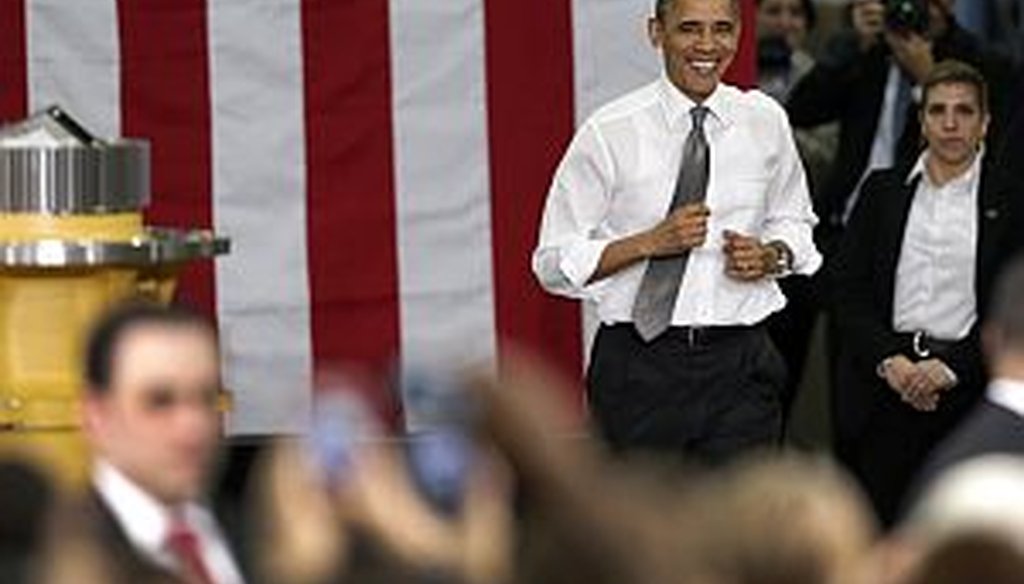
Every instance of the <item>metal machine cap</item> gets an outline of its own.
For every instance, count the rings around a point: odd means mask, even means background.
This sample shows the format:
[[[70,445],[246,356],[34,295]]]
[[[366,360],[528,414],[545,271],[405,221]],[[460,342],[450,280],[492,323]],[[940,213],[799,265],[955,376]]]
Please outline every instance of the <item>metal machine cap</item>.
[[[148,203],[150,196],[150,147],[148,141],[127,139],[103,140],[96,138],[58,107],[54,106],[25,120],[0,128],[0,213],[87,214],[141,211]]]

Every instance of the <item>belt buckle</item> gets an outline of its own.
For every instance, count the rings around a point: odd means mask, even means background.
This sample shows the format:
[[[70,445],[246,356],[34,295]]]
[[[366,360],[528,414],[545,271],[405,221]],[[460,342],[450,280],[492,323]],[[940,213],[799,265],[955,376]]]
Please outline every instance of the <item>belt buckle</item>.
[[[927,358],[932,354],[926,343],[926,333],[920,329],[914,333],[912,341],[912,347],[914,354],[923,359]]]

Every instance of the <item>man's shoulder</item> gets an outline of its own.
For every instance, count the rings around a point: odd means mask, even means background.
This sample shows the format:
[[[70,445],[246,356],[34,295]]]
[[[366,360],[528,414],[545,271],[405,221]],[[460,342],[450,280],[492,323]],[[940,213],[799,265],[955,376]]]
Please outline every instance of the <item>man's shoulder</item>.
[[[656,80],[634,89],[603,104],[588,116],[586,124],[594,124],[601,125],[611,123],[640,114],[653,107],[657,106],[660,96],[659,81]]]
[[[56,512],[57,517],[54,522],[61,530],[61,538],[79,538],[107,561],[101,566],[111,582],[118,583],[138,582],[177,583],[181,580],[150,561],[133,546],[128,536],[99,492],[90,487],[77,496],[69,498]]]
[[[774,98],[757,88],[744,89],[733,85],[721,84],[720,89],[723,93],[723,99],[727,105],[745,115],[776,120],[787,120],[787,115],[783,106]]]
[[[921,483],[928,483],[944,471],[966,460],[989,454],[1024,454],[1024,418],[1009,410],[988,400],[983,398],[957,428],[943,442],[939,444],[929,458],[921,477]]]

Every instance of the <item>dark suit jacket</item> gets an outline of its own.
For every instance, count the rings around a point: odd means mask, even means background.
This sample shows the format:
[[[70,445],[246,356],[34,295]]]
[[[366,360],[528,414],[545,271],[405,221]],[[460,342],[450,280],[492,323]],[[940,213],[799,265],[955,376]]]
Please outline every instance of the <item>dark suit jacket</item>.
[[[787,108],[791,123],[796,127],[811,127],[834,121],[840,121],[840,136],[836,158],[829,176],[815,198],[815,210],[822,222],[819,229],[828,248],[837,227],[833,221],[844,211],[846,200],[857,184],[867,166],[883,103],[890,62],[890,51],[883,41],[865,53],[859,51],[855,37],[850,34],[837,37],[813,69],[796,86],[788,99]],[[933,43],[936,61],[953,58],[979,66],[991,86],[990,97],[994,119],[989,137],[992,144],[998,143],[1010,72],[1006,61],[983,52],[978,42],[968,33],[953,24],[948,33]],[[920,128],[917,118],[917,107],[912,105],[906,117],[906,127],[898,143],[897,165],[912,161],[920,150]]]
[[[90,487],[80,503],[73,511],[76,515],[74,519],[90,540],[97,544],[100,552],[109,560],[107,564],[112,571],[112,582],[117,584],[142,582],[158,584],[185,584],[177,575],[154,563],[137,551],[111,510],[99,494]],[[243,576],[248,581],[250,577],[243,569]],[[230,540],[228,544],[237,544]],[[231,546],[237,550],[236,545]]]
[[[835,398],[836,428],[840,438],[856,435],[879,396],[868,389],[879,385],[875,366],[885,358],[897,353],[912,354],[907,338],[891,329],[896,272],[908,216],[920,177],[907,184],[908,168],[904,166],[897,169],[875,172],[867,179],[840,246],[835,265],[834,311],[839,331],[844,370],[840,371]],[[982,321],[993,281],[1008,254],[1007,233],[1020,226],[1012,224],[1010,201],[1014,186],[985,161],[982,171],[978,196],[978,233],[974,287],[978,304],[978,323]],[[960,381],[960,390],[980,393],[985,383],[979,336],[980,325],[976,323],[967,337],[935,355],[953,369]]]
[[[988,454],[1024,454],[1024,418],[1014,412],[988,400],[982,400],[963,422],[931,455],[918,481],[921,486],[925,486],[944,471],[961,462]]]
[[[136,582],[151,582],[161,584],[187,584],[179,577],[151,561],[137,551],[109,508],[98,493],[90,488],[78,504],[66,510],[67,514],[64,521],[67,526],[96,546],[96,550],[101,554],[104,568],[110,571],[110,581],[114,584],[126,584]]]

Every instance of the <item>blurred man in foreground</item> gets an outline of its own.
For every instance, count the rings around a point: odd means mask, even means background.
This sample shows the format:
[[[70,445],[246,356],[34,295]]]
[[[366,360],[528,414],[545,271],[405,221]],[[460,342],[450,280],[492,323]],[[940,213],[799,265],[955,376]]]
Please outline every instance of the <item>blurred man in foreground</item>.
[[[85,432],[94,452],[91,496],[86,507],[96,539],[120,581],[179,581],[208,584],[232,584],[242,582],[239,570],[216,520],[201,499],[220,442],[221,430],[218,402],[220,389],[220,360],[216,335],[208,321],[182,308],[133,303],[116,309],[100,320],[88,341],[85,368],[86,384],[83,407]]]

